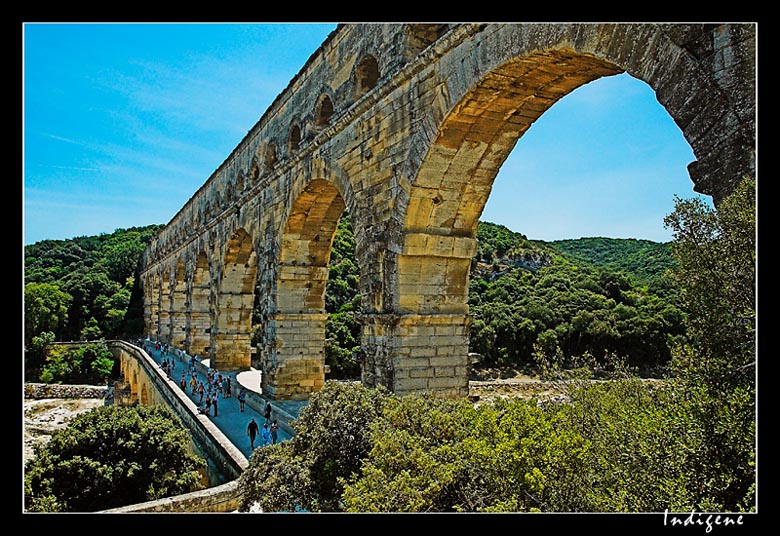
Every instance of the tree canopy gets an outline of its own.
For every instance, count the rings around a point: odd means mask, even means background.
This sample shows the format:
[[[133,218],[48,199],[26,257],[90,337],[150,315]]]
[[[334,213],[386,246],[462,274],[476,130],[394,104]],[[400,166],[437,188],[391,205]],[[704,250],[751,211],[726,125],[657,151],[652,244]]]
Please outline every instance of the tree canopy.
[[[36,448],[35,456],[25,464],[25,506],[28,511],[57,512],[94,512],[194,491],[202,487],[200,470],[205,469],[205,460],[189,451],[191,440],[188,433],[168,408],[143,406],[132,407],[104,406],[76,416],[66,429],[55,432],[48,443]]]

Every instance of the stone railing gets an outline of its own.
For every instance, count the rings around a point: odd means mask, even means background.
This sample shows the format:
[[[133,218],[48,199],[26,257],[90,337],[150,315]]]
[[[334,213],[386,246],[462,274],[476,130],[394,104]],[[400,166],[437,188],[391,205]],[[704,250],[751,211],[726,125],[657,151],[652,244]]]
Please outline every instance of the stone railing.
[[[100,513],[149,513],[156,512],[161,513],[182,512],[215,512],[219,513],[232,512],[237,512],[241,504],[241,498],[238,487],[238,480],[234,480],[225,484],[190,493],[102,511]]]

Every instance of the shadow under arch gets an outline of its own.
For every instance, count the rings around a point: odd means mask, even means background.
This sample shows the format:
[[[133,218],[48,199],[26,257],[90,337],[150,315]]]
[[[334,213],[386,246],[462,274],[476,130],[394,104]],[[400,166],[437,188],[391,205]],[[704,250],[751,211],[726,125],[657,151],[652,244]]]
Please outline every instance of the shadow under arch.
[[[269,316],[266,339],[273,342],[262,357],[262,386],[264,394],[273,399],[304,400],[324,386],[325,372],[325,323],[328,316],[325,309],[325,290],[328,277],[330,252],[339,222],[346,208],[345,201],[334,183],[320,178],[309,182],[290,207],[282,235],[276,278],[276,297],[275,312]]]

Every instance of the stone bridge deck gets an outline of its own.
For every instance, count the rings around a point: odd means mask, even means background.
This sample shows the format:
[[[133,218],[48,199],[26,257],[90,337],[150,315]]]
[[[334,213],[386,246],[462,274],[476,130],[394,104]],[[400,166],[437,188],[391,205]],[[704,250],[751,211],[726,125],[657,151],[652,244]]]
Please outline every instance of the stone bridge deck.
[[[272,419],[277,419],[280,425],[279,440],[288,440],[294,433],[289,423],[297,417],[300,410],[307,401],[275,401],[264,398],[260,384],[261,375],[259,371],[252,369],[248,371],[232,372],[223,372],[223,377],[231,378],[232,386],[232,397],[226,398],[220,397],[218,401],[218,415],[212,414],[208,417],[216,426],[248,460],[253,452],[247,433],[247,426],[251,418],[255,419],[261,427],[265,421],[263,413],[266,403],[270,402],[272,406]],[[182,352],[175,352],[180,355],[170,353],[166,356],[175,368],[169,381],[171,389],[180,389],[179,384],[182,371],[186,371],[190,356]],[[163,358],[160,351],[154,349],[154,345],[150,342],[142,348],[161,366]],[[197,361],[198,379],[205,380],[209,365],[209,359]],[[244,386],[247,390],[245,410],[241,413],[237,396],[239,387]],[[200,397],[196,394],[192,394],[188,386],[184,392],[196,405],[200,406]],[[255,442],[255,448],[259,447],[261,442],[259,435]],[[189,383],[189,373],[185,376]]]

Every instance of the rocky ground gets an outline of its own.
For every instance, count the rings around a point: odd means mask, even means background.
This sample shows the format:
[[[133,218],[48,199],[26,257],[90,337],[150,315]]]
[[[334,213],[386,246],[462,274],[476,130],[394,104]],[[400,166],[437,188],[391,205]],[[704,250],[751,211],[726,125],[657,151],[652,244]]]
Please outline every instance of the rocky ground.
[[[508,399],[512,398],[533,399],[544,401],[555,400],[561,400],[564,396],[560,383],[543,381],[513,369],[481,369],[473,371],[469,384],[470,398],[478,403],[486,403],[499,398]]]
[[[33,446],[37,444],[45,444],[56,430],[63,429],[76,415],[106,404],[103,399],[88,398],[90,399],[24,399],[24,461],[30,459],[33,455]]]

